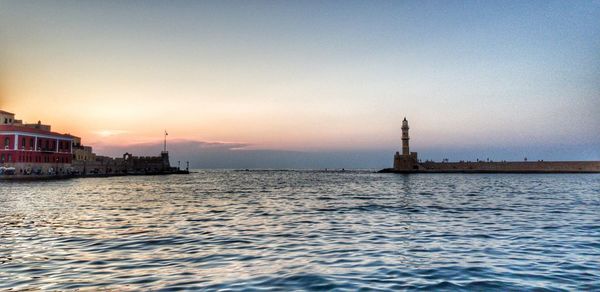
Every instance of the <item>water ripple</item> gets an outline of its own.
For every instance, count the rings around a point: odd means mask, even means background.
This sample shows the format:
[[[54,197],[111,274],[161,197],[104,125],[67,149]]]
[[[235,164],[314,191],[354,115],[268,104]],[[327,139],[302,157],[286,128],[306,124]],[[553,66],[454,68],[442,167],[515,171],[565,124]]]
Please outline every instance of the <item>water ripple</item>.
[[[337,172],[301,171],[203,171],[188,176],[126,177],[0,184],[0,289],[33,290],[144,290],[173,291],[203,289],[210,290],[365,290],[544,291],[600,291],[600,224],[600,175],[435,174],[417,175],[394,175],[357,171]]]

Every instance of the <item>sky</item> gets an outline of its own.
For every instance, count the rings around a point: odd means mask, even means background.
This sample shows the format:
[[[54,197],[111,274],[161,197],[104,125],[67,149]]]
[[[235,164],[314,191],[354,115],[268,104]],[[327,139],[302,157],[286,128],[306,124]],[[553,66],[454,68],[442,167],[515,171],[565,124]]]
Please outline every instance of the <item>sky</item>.
[[[52,124],[54,130],[78,135],[101,154],[119,155],[121,150],[159,153],[165,128],[174,158],[192,161],[193,167],[312,168],[336,167],[363,168],[391,166],[393,153],[400,149],[401,120],[406,116],[411,124],[411,147],[424,159],[476,160],[486,159],[600,160],[600,1],[23,1],[0,0],[0,109],[16,113],[19,118]]]

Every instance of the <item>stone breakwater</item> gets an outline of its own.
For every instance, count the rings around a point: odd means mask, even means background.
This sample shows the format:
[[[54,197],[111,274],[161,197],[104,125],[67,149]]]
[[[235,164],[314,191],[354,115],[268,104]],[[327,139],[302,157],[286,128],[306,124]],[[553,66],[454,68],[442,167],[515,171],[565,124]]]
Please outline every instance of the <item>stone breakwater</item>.
[[[525,161],[521,162],[430,162],[416,163],[412,169],[400,170],[396,170],[392,168],[382,170],[379,172],[390,173],[600,173],[600,161],[536,161],[528,162]]]

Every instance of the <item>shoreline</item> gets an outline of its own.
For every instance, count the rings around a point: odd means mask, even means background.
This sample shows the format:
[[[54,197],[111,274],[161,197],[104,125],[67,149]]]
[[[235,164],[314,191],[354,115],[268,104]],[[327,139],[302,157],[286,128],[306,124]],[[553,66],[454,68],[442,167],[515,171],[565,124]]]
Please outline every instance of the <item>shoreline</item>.
[[[92,174],[82,175],[78,174],[64,175],[0,175],[0,181],[42,181],[63,180],[79,178],[104,178],[113,177],[136,176],[158,176],[175,175],[179,175],[190,174],[190,171],[186,170],[176,170],[178,171],[166,172],[158,172],[136,173],[126,173],[104,174]]]

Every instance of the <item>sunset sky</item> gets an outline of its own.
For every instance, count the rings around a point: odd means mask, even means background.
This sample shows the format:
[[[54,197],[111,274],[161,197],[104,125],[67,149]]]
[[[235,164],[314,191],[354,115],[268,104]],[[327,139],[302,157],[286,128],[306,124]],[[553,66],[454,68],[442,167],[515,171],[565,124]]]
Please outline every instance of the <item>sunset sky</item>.
[[[163,130],[168,129],[172,142],[193,145],[180,151],[192,156],[197,145],[218,145],[226,154],[242,149],[266,155],[288,151],[318,153],[346,153],[363,159],[356,166],[377,166],[399,149],[401,120],[406,116],[411,124],[411,146],[425,158],[472,159],[475,152],[502,159],[521,159],[525,156],[553,159],[600,159],[600,1],[21,1],[0,1],[0,109],[14,112],[25,121],[52,123],[54,130],[80,135],[86,143],[108,153],[111,146],[161,142]],[[366,163],[371,156],[378,164]]]

